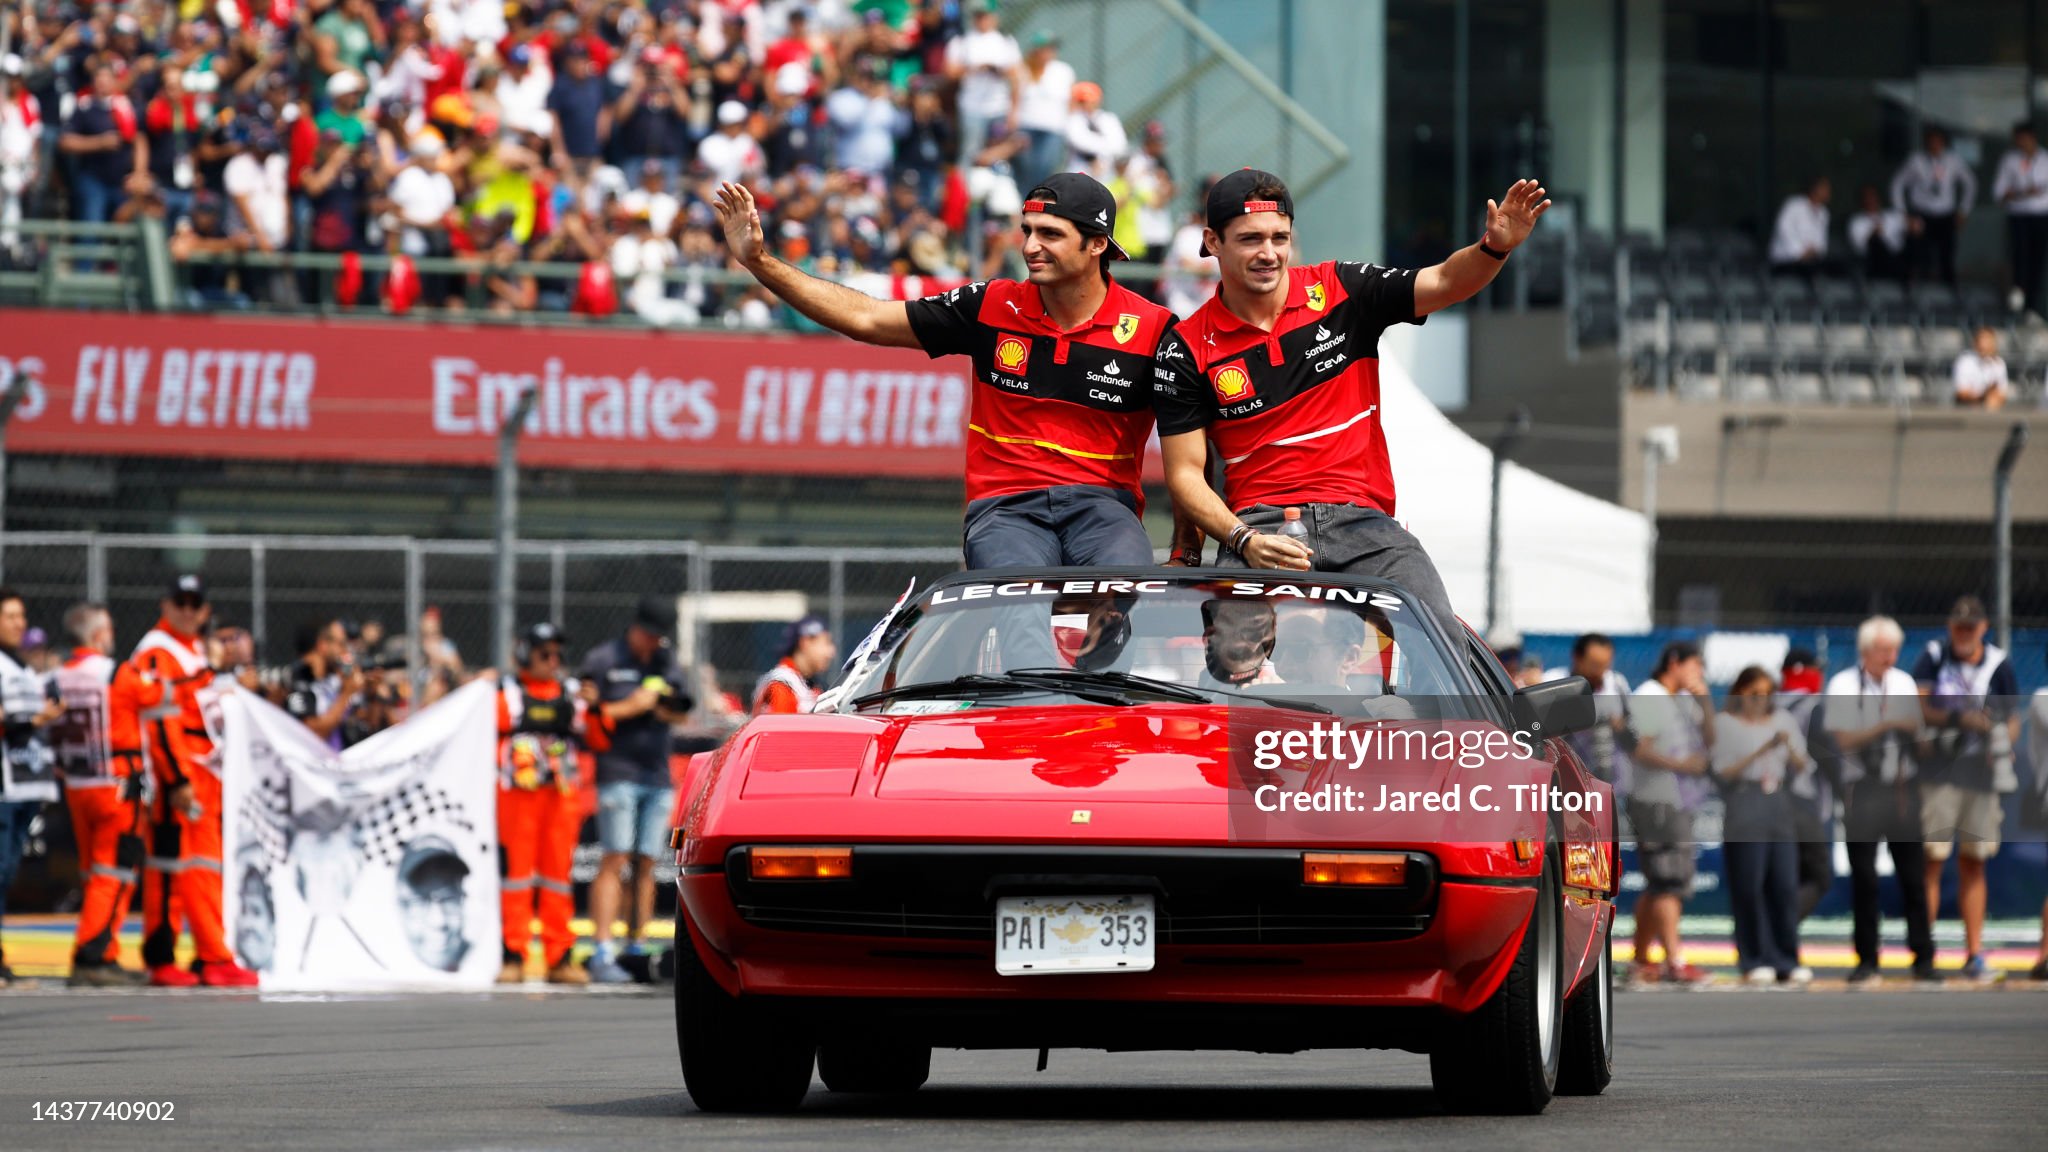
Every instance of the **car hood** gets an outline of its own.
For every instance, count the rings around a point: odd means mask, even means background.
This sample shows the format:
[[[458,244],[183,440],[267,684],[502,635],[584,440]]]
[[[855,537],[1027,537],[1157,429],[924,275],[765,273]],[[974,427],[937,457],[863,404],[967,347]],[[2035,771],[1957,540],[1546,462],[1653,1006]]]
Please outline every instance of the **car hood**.
[[[1177,803],[1216,803],[1228,787],[1227,718],[1224,710],[1205,706],[1166,706],[1110,709],[1076,706],[1026,710],[1013,708],[907,719],[882,768],[877,796],[893,799],[995,799],[1070,802],[1080,795],[1107,800]]]

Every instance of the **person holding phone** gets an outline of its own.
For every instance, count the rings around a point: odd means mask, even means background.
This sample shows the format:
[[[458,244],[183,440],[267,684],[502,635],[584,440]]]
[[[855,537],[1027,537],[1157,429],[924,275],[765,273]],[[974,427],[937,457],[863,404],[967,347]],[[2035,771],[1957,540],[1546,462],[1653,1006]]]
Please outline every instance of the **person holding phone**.
[[[1713,717],[1711,769],[1725,797],[1724,865],[1734,919],[1739,966],[1748,985],[1810,984],[1814,973],[1799,961],[1798,835],[1790,782],[1810,769],[1805,739],[1797,720],[1776,703],[1773,679],[1762,667],[1750,666],[1739,673],[1729,693],[1726,709]]]

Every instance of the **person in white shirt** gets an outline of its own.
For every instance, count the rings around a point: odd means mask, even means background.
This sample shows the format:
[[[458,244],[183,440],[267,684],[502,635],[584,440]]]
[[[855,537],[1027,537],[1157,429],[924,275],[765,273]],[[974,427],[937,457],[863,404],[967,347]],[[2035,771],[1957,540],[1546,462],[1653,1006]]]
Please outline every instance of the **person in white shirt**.
[[[1978,181],[1968,165],[1951,151],[1946,131],[1931,126],[1924,133],[1924,149],[1910,157],[1894,177],[1891,190],[1893,205],[1920,223],[1909,244],[1909,271],[1913,277],[1929,277],[1954,284],[1957,237],[1974,203]]]
[[[999,27],[999,0],[976,0],[971,31],[955,38],[945,48],[945,72],[959,86],[956,101],[961,162],[970,164],[986,144],[992,124],[1014,128],[1022,56],[1016,41]]]
[[[1128,150],[1129,140],[1118,114],[1101,108],[1102,94],[1100,86],[1084,80],[1074,85],[1072,91],[1072,108],[1066,132],[1072,166],[1107,185],[1117,175],[1118,161]]]
[[[1857,631],[1858,665],[1836,674],[1827,682],[1823,725],[1836,753],[1827,765],[1842,796],[1844,836],[1852,880],[1853,940],[1859,963],[1847,980],[1857,985],[1879,975],[1880,915],[1877,842],[1883,839],[1893,860],[1917,981],[1939,983],[1924,886],[1905,879],[1925,876],[1917,775],[1908,748],[1923,726],[1919,690],[1911,674],[1895,666],[1905,634],[1890,617],[1878,616],[1866,620]]]
[[[739,183],[746,175],[764,170],[767,164],[757,140],[747,131],[748,111],[745,105],[735,100],[726,100],[717,109],[718,130],[705,138],[698,146],[697,156],[715,180],[725,183]]]
[[[681,210],[681,201],[666,190],[666,168],[659,158],[650,158],[642,162],[639,175],[641,183],[621,196],[620,205],[624,210],[636,216],[644,215],[648,218],[653,235],[660,237],[672,236],[675,221]]]
[[[1670,982],[1698,985],[1710,977],[1707,972],[1683,960],[1680,932],[1682,909],[1694,886],[1697,847],[1693,814],[1708,793],[1709,756],[1714,729],[1707,723],[1711,708],[1700,647],[1685,640],[1665,645],[1652,676],[1634,691],[1630,710],[1638,740],[1634,752],[1633,786],[1626,800],[1626,810],[1646,884],[1633,909],[1636,923],[1632,977],[1636,983]],[[1662,969],[1651,962],[1652,945],[1661,945],[1664,953]]]
[[[697,309],[684,301],[668,296],[664,273],[679,262],[679,250],[670,238],[653,230],[648,215],[643,211],[633,211],[622,207],[631,217],[630,231],[614,240],[610,255],[614,278],[627,286],[626,299],[628,305],[637,315],[651,323],[662,326],[695,324],[699,318]]]
[[[1747,984],[1810,983],[1813,973],[1799,962],[1799,905],[1797,834],[1790,783],[1810,768],[1804,735],[1789,711],[1774,704],[1774,680],[1764,668],[1751,665],[1740,672],[1730,688],[1726,710],[1713,716],[1711,767],[1727,799],[1722,849],[1739,965]]]
[[[552,136],[553,118],[548,102],[553,83],[553,75],[546,65],[545,53],[538,53],[525,43],[511,46],[505,56],[505,68],[499,75],[494,89],[502,122],[506,127],[520,131],[535,132],[544,137]]]
[[[1955,401],[1959,406],[1980,407],[1988,411],[1997,411],[2003,407],[2007,399],[2009,384],[2005,362],[1999,355],[1999,346],[1997,332],[1987,325],[1976,330],[1973,348],[1962,353],[1957,357],[1952,370]]]
[[[1903,211],[1886,205],[1877,186],[1867,184],[1860,190],[1858,212],[1848,221],[1847,234],[1851,251],[1862,260],[1866,278],[1873,280],[1903,280],[1906,272],[1905,259],[1911,224]]]
[[[1207,221],[1201,206],[1206,204],[1209,190],[1215,179],[1211,177],[1203,180],[1192,212],[1174,234],[1163,261],[1162,284],[1165,305],[1179,318],[1185,319],[1214,296],[1220,277],[1220,267],[1215,257],[1207,252],[1203,239]]]
[[[2048,154],[2041,151],[2037,135],[2031,123],[2021,123],[2013,129],[2013,148],[2004,155],[1994,182],[1992,198],[2007,207],[2009,244],[2014,287],[2019,306],[2038,316],[2048,317],[2042,303],[2043,272],[2048,270]]]
[[[1788,197],[1778,215],[1769,248],[1768,257],[1773,273],[1811,276],[1824,265],[1828,251],[1830,182],[1826,177],[1812,180],[1804,193]]]
[[[1077,80],[1074,68],[1058,58],[1059,37],[1047,29],[1033,32],[1022,70],[1014,122],[1027,138],[1025,149],[1012,164],[1019,187],[1030,189],[1066,167],[1068,146],[1067,132],[1072,106],[1072,93]]]

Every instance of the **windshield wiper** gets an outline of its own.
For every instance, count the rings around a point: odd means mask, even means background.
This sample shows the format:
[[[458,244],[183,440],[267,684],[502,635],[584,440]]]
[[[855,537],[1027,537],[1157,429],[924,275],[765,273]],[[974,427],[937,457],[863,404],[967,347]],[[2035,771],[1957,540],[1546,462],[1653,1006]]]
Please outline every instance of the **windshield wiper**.
[[[1005,672],[1010,676],[1027,676],[1051,682],[1098,684],[1191,703],[1210,703],[1212,693],[1256,702],[1272,706],[1333,715],[1333,709],[1310,700],[1247,693],[1219,687],[1203,689],[1118,671],[1084,671],[1072,669],[1028,668]]]
[[[1032,692],[1063,692],[1099,703],[1129,705],[1135,702],[1126,694],[1099,689],[1091,691],[1079,685],[1062,683],[1047,679],[1005,674],[998,675],[969,674],[942,681],[922,682],[878,691],[855,698],[851,703],[858,708],[893,700],[988,694],[1014,694]]]

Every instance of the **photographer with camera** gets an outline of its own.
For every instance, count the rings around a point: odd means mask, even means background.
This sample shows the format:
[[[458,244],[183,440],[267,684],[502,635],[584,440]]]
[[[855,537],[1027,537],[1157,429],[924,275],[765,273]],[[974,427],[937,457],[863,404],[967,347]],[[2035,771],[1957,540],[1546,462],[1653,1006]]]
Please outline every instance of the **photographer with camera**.
[[[301,627],[297,638],[301,659],[290,672],[285,710],[306,725],[313,734],[338,751],[368,733],[354,734],[350,730],[359,695],[365,690],[366,675],[353,663],[344,627],[338,618],[318,618]]]
[[[674,795],[670,774],[671,725],[685,721],[694,704],[670,645],[678,624],[674,604],[660,596],[643,597],[624,635],[587,653],[578,677],[596,690],[604,721],[610,725],[610,747],[595,754],[601,863],[590,894],[596,951],[590,962],[591,979],[598,983],[626,983],[635,978],[620,961],[612,940],[614,923],[622,902],[622,875],[629,858],[636,869],[629,955],[640,957],[640,943],[654,914],[654,857],[665,849]]]

